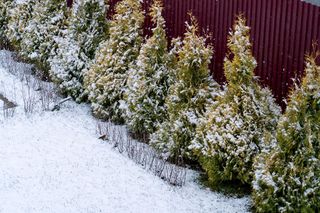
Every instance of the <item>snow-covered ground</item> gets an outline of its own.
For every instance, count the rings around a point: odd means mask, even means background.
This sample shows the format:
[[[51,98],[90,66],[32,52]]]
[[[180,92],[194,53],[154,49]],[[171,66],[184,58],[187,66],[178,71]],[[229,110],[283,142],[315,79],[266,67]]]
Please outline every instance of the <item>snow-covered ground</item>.
[[[40,94],[44,89],[36,91],[39,86],[52,89],[53,85],[35,80],[29,76],[21,74],[20,69],[30,69],[30,67],[22,64],[14,64],[7,51],[0,51],[0,93],[19,106],[10,112],[3,110],[0,102],[0,213],[39,212],[139,212],[243,212],[249,211],[250,200],[248,197],[242,198],[229,198],[201,187],[196,182],[196,172],[188,171],[186,184],[182,187],[175,187],[170,185],[146,170],[115,150],[110,143],[97,139],[96,128],[96,120],[91,116],[89,107],[84,104],[79,105],[73,102],[64,103],[60,111],[53,112],[44,110],[59,98],[50,93]],[[49,99],[40,101],[39,98],[45,97]]]

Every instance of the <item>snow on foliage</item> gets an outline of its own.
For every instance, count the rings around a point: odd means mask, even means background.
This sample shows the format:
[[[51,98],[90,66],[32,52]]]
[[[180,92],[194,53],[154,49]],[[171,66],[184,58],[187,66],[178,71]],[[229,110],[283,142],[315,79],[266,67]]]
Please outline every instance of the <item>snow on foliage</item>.
[[[320,208],[320,107],[320,66],[316,64],[315,60],[318,55],[308,57],[306,61],[305,76],[300,87],[296,85],[289,98],[289,102],[285,114],[281,117],[277,127],[276,136],[264,138],[268,143],[273,145],[268,152],[264,152],[256,159],[256,167],[255,178],[253,183],[254,189],[253,198],[255,207],[258,212],[314,212]]]
[[[191,24],[187,24],[187,31],[184,36],[182,48],[178,50],[178,62],[173,85],[169,88],[169,94],[166,100],[166,105],[168,109],[168,119],[159,125],[158,129],[155,133],[151,135],[151,144],[157,148],[162,153],[165,158],[171,158],[175,160],[188,159],[194,158],[189,148],[190,143],[194,137],[195,130],[201,116],[205,111],[207,105],[212,103],[219,92],[219,85],[215,82],[210,74],[209,66],[213,52],[211,46],[206,46],[206,39],[197,35],[198,31],[198,24],[194,17],[191,17]]]
[[[79,101],[83,100],[83,78],[84,74],[89,68],[90,63],[94,58],[96,50],[100,42],[104,40],[108,36],[107,27],[107,21],[105,17],[106,9],[106,5],[104,0],[78,0],[74,2],[71,15],[67,21],[67,28],[62,33],[60,37],[56,37],[55,40],[58,44],[58,48],[55,55],[50,61],[50,66],[51,68],[50,73],[53,79],[58,83],[61,90],[64,94],[69,95]]]
[[[9,16],[9,14],[8,13],[10,8],[13,7],[14,1],[12,0],[0,0],[0,45],[5,42],[6,38],[7,39],[6,35],[5,31],[6,32]]]
[[[9,14],[8,27],[6,31],[6,35],[8,39],[13,46],[18,49],[20,49],[20,44],[28,23],[31,18],[32,18],[35,5],[40,1],[38,0],[27,0],[25,1],[17,4],[9,10]]]
[[[128,88],[126,95],[127,108],[126,111],[126,122],[132,132],[145,133],[149,134],[154,132],[157,124],[161,123],[167,117],[166,108],[164,104],[168,91],[169,87],[171,83],[170,78],[172,71],[172,63],[176,55],[168,53],[168,47],[165,29],[165,21],[162,15],[163,8],[159,0],[155,2],[151,9],[151,14],[152,20],[155,25],[152,31],[153,35],[143,44],[135,66],[129,71]]]
[[[254,70],[257,64],[251,52],[251,46],[249,38],[249,28],[245,24],[245,20],[240,16],[236,21],[231,32],[228,39],[228,47],[233,57],[227,57],[225,60],[224,68],[227,81],[226,90],[224,94],[218,98],[217,102],[207,111],[206,118],[202,122],[197,129],[197,135],[191,146],[200,159],[202,166],[207,173],[211,183],[214,187],[222,181],[239,180],[244,183],[251,183],[253,176],[253,170],[252,166],[254,157],[258,154],[262,146],[261,142],[261,138],[265,130],[274,131],[280,113],[280,109],[275,103],[271,93],[268,89],[261,89],[254,77]]]
[[[124,122],[124,112],[120,107],[123,102],[126,88],[129,68],[131,67],[137,58],[143,40],[142,35],[142,26],[144,21],[144,17],[141,4],[139,0],[123,0],[117,4],[113,18],[110,22],[110,38],[102,44],[93,64],[85,77],[85,85],[89,100],[91,101],[94,114],[99,117],[112,120],[116,122]]]
[[[46,67],[48,62],[47,60],[51,57],[56,54],[55,51],[57,48],[57,44],[54,39],[54,37],[60,35],[66,24],[66,0],[41,0],[34,5],[33,16],[28,22],[24,34],[23,32],[20,48],[21,46],[21,54],[25,57],[27,57],[33,60]]]

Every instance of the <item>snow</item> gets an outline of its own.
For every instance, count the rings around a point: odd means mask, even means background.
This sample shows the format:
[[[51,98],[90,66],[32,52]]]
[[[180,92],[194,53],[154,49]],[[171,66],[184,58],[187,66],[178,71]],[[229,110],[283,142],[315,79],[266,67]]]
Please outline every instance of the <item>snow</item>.
[[[0,213],[45,212],[172,212],[249,212],[250,199],[246,197],[242,198],[230,198],[213,192],[196,184],[197,173],[188,169],[186,185],[179,187],[174,187],[155,176],[112,148],[110,143],[99,140],[96,131],[96,120],[91,116],[90,107],[84,104],[80,105],[70,101],[63,104],[60,111],[53,112],[41,110],[39,98],[41,91],[30,91],[34,94],[36,106],[34,112],[30,114],[24,112],[23,90],[29,89],[26,83],[20,81],[21,77],[9,73],[7,69],[1,68],[3,60],[11,60],[6,51],[0,51],[0,93],[4,93],[9,100],[16,101],[18,106],[13,117],[4,117],[0,114]],[[51,101],[58,101],[53,97]]]

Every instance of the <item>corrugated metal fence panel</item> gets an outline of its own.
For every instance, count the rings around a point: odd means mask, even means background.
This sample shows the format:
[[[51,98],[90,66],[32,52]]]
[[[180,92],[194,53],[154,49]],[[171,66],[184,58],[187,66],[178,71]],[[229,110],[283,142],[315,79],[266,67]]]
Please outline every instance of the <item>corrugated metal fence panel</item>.
[[[223,72],[223,60],[227,53],[227,37],[236,15],[243,14],[251,28],[251,40],[253,44],[253,53],[258,62],[256,73],[260,78],[262,84],[267,85],[271,88],[279,103],[285,98],[292,84],[292,78],[301,77],[304,67],[304,60],[305,54],[311,51],[313,41],[320,41],[320,7],[298,0],[194,0],[163,0],[165,8],[164,15],[167,22],[167,31],[169,39],[182,36],[185,30],[185,23],[188,19],[188,12],[192,12],[198,19],[202,34],[211,34],[210,42],[213,44],[215,52],[211,66],[211,68],[214,78],[221,83],[225,80]],[[146,16],[145,33],[150,35],[150,17]],[[146,13],[152,0],[144,0],[143,7]],[[111,7],[120,0],[109,0]]]

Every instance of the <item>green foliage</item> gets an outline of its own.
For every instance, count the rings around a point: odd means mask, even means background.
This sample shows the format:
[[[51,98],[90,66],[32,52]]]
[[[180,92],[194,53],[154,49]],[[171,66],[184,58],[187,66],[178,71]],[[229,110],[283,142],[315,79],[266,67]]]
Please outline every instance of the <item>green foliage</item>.
[[[142,36],[142,26],[144,21],[144,17],[142,11],[140,0],[123,0],[117,4],[115,14],[110,22],[110,38],[102,44],[93,64],[85,77],[85,85],[89,100],[91,101],[94,114],[99,117],[112,120],[116,122],[124,122],[124,113],[121,105],[124,99],[124,95],[127,85],[128,71],[138,57],[139,51],[143,40]]]
[[[0,0],[0,46],[3,45],[7,44],[6,43],[7,38],[5,33],[7,29],[7,26],[9,18],[9,9],[14,6],[14,1],[12,0]]]
[[[67,21],[67,28],[61,33],[61,37],[55,39],[58,45],[58,47],[54,56],[50,61],[51,68],[50,73],[53,79],[58,83],[62,93],[66,95],[70,95],[78,101],[82,101],[84,92],[83,83],[83,77],[95,55],[95,52],[100,42],[106,39],[108,34],[108,30],[107,28],[108,24],[105,15],[107,7],[106,6],[104,0],[79,0],[74,2],[71,15]]]
[[[168,97],[166,100],[166,105],[168,109],[168,119],[159,125],[158,129],[151,137],[151,144],[162,153],[164,157],[176,160],[185,159],[193,159],[189,146],[194,137],[195,130],[200,118],[206,110],[206,106],[213,103],[212,102],[219,92],[219,86],[213,79],[210,74],[209,67],[210,62],[213,52],[211,46],[206,46],[206,39],[197,35],[198,31],[198,26],[194,16],[191,19],[191,25],[187,24],[187,31],[184,36],[182,47],[178,52],[178,62],[174,82],[170,88]]]
[[[262,153],[256,160],[256,169],[253,198],[255,207],[258,212],[265,212],[269,211],[280,212],[317,212],[320,208],[320,66],[316,64],[315,60],[316,56],[307,57],[305,76],[300,87],[296,86],[294,91],[290,95],[289,102],[285,113],[281,118],[277,127],[276,136],[271,137],[269,133],[265,139],[271,146],[268,151]]]
[[[245,21],[240,17],[234,25],[233,30],[230,34],[228,41],[228,47],[232,56],[225,59],[224,69],[227,82],[226,89],[223,95],[219,96],[216,103],[211,106],[202,122],[197,129],[196,139],[192,142],[192,147],[196,155],[200,156],[202,167],[207,173],[212,186],[218,186],[221,182],[228,181],[239,181],[245,184],[251,184],[253,176],[253,170],[252,166],[254,157],[258,154],[263,144],[261,144],[261,138],[265,130],[274,131],[280,113],[280,109],[275,103],[271,93],[268,89],[261,89],[254,77],[254,70],[256,66],[256,61],[252,55],[249,37],[249,27],[245,26]]]
[[[130,70],[128,82],[128,89],[126,93],[127,110],[126,121],[131,131],[137,133],[145,133],[150,134],[154,132],[157,125],[167,118],[167,110],[164,103],[167,96],[168,90],[171,83],[170,78],[172,71],[172,66],[175,56],[174,54],[169,54],[166,34],[165,29],[165,21],[162,15],[162,4],[156,0],[151,9],[151,14],[152,20],[155,25],[153,29],[153,35],[143,44],[135,66]]]
[[[66,0],[44,0],[36,3],[34,7],[32,19],[29,20],[25,29],[25,31],[22,35],[21,45],[20,43],[22,57],[23,56],[35,61],[39,64],[45,67],[48,63],[48,59],[54,55],[57,47],[57,44],[55,40],[55,37],[59,36],[66,25]]]
[[[8,27],[6,31],[6,33],[7,37],[10,42],[16,49],[20,49],[20,44],[28,23],[31,19],[32,18],[35,5],[40,1],[38,0],[27,0],[15,5],[15,7],[12,7],[9,11]]]

